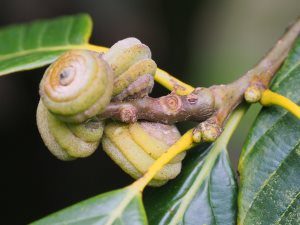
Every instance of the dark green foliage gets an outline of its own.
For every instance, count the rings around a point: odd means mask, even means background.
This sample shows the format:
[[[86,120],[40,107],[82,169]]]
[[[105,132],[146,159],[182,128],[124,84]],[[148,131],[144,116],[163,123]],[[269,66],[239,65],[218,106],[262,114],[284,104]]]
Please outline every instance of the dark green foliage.
[[[78,14],[80,15],[62,17],[55,19],[37,21],[32,23],[10,26],[0,29],[0,76],[11,73],[23,70],[27,70],[40,67],[48,64],[54,61],[61,53],[65,51],[87,43],[91,34],[92,26],[91,18],[87,15],[83,14]]]
[[[239,224],[251,225],[258,224],[300,224],[300,215],[299,203],[300,183],[300,120],[283,109],[276,107],[269,107],[262,110],[257,119],[250,133],[246,143],[243,149],[239,164],[239,171],[241,175],[241,182],[239,196],[239,215],[238,220]],[[291,99],[295,102],[300,103],[300,38],[298,38],[294,48],[282,67],[278,72],[272,84],[271,89]]]

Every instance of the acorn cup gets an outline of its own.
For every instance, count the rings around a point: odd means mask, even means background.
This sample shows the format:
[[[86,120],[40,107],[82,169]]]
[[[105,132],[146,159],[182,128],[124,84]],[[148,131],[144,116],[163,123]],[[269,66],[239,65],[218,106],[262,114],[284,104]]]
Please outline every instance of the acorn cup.
[[[48,110],[40,99],[37,110],[37,123],[39,131],[44,142],[47,147],[51,153],[59,159],[66,161],[89,156],[96,150],[99,145],[103,132],[104,126],[104,122],[95,117],[84,122],[79,124],[69,124],[62,121],[58,119],[53,115]]]
[[[37,123],[39,131],[45,144],[53,155],[62,160],[70,160],[89,156],[96,150],[99,145],[103,132],[104,122],[99,120],[95,115],[103,111],[110,101],[112,96],[113,80],[113,73],[110,67],[100,54],[85,50],[74,50],[65,53],[56,60],[46,71],[40,84],[40,91],[41,99],[38,106],[37,113]]]
[[[137,179],[147,172],[148,168],[172,145],[180,138],[180,133],[174,125],[167,125],[159,123],[145,122],[138,122],[131,124],[127,124],[114,122],[110,122],[105,126],[102,144],[104,151],[128,174],[135,179]],[[185,156],[185,151],[175,157],[158,172],[149,184],[151,186],[160,186],[164,184],[169,180],[173,179],[180,173],[183,160]]]
[[[92,154],[97,148],[101,139],[104,125],[103,121],[99,121],[96,115],[101,113],[109,103],[114,95],[113,100],[122,100],[129,97],[141,97],[151,92],[154,83],[153,78],[157,68],[156,64],[151,58],[151,53],[149,48],[138,40],[134,38],[128,38],[118,42],[105,54],[100,54],[86,50],[75,50],[69,51],[60,56],[46,71],[40,83],[40,92],[41,100],[38,107],[37,114],[37,124],[43,140],[50,151],[58,158],[62,160],[69,160],[80,157],[86,157]]]
[[[103,59],[107,61],[113,71],[114,75],[113,94],[114,98],[113,100],[120,101],[127,97],[132,96],[137,97],[136,94],[140,93],[139,97],[149,94],[152,90],[154,83],[153,78],[155,74],[157,67],[156,63],[151,59],[151,52],[148,46],[141,43],[138,39],[134,38],[127,38],[118,42],[111,47],[108,52],[103,55]]]
[[[62,121],[74,123],[78,123],[83,122],[102,112],[109,103],[112,97],[113,81],[113,73],[110,67],[100,54],[86,50],[73,50],[65,53],[56,60],[46,71],[40,83],[40,95],[43,102],[47,109]]]

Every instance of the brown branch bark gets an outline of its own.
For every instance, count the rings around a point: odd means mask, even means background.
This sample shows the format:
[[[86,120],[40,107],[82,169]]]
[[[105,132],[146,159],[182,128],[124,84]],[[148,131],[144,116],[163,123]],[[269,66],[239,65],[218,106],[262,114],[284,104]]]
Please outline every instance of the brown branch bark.
[[[128,123],[143,119],[144,120],[153,121],[171,124],[181,121],[193,120],[194,121],[204,121],[212,115],[214,111],[214,98],[210,89],[198,88],[191,94],[186,96],[179,96],[174,93],[158,98],[152,98],[148,96],[124,102],[114,102],[109,104],[105,111],[99,116],[102,118],[110,118]]]

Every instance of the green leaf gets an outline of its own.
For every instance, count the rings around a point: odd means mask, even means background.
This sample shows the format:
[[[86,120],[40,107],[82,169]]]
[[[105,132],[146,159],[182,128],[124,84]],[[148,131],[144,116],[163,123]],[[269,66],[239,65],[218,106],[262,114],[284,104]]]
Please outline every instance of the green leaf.
[[[90,225],[94,224],[101,225],[144,225],[148,224],[145,212],[141,198],[141,194],[139,191],[135,191],[130,185],[129,187],[105,193],[100,195],[81,202],[46,217],[31,224],[34,225],[59,225],[63,224],[74,225]]]
[[[261,111],[252,128],[246,142],[241,155],[239,163],[239,170],[241,177],[240,190],[238,198],[238,224],[250,225],[259,224],[300,224],[300,208],[299,204],[300,180],[300,121],[285,110],[278,107],[265,108]],[[299,104],[300,100],[300,38],[298,38],[293,49],[272,83],[271,89],[291,99]]]
[[[245,107],[234,112],[227,124],[223,133],[217,141],[203,152],[203,146],[197,149],[191,150],[187,158],[184,162],[182,173],[173,181],[159,189],[154,189],[145,194],[145,205],[149,220],[149,224],[154,225],[169,225],[186,224],[193,225],[204,224],[208,225],[212,224],[225,225],[229,224],[231,225],[236,223],[236,209],[237,185],[234,177],[234,173],[231,168],[227,152],[227,144],[234,130],[244,113]]]
[[[11,73],[23,70],[27,70],[40,67],[48,64],[52,62],[63,52],[69,49],[72,49],[85,44],[88,42],[92,28],[92,22],[90,17],[85,14],[79,14],[74,16],[66,16],[51,20],[42,20],[30,23],[10,26],[0,29],[0,76]]]

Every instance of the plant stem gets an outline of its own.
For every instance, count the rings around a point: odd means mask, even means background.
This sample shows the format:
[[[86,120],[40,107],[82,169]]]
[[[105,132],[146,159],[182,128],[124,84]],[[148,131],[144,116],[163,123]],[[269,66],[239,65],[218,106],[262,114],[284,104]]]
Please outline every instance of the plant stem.
[[[193,130],[189,130],[173,145],[162,155],[156,160],[144,175],[144,176],[139,179],[132,184],[132,186],[142,192],[146,185],[150,182],[157,172],[161,170],[165,165],[177,155],[182,152],[191,148],[196,145],[193,142]],[[230,118],[227,123],[224,131],[218,140],[214,144],[213,150],[209,152],[206,162],[203,169],[207,167],[212,167],[214,162],[221,151],[226,146],[239,122],[245,113],[248,107],[247,105],[243,105],[236,110],[234,112]]]
[[[201,123],[194,129],[194,141],[199,142],[200,140],[209,141],[214,141],[221,133],[224,125],[228,117],[231,113],[240,103],[244,101],[244,95],[250,103],[252,99],[257,100],[252,97],[253,90],[257,90],[259,101],[263,91],[267,89],[270,81],[286,57],[294,42],[300,32],[300,18],[283,36],[260,62],[252,69],[237,80],[227,85],[217,85],[206,88],[196,88],[194,89],[190,86],[174,78],[167,73],[159,70],[155,79],[169,89],[176,90],[169,95],[158,98],[151,98],[147,96],[143,98],[139,98],[127,101],[112,102],[99,117],[103,119],[110,118],[124,122],[134,122],[140,119],[156,122],[167,123],[173,123],[181,121],[192,120]],[[292,107],[293,104],[281,104],[288,108],[295,113],[295,107]],[[183,89],[175,88],[179,85]],[[181,94],[187,94],[182,97]]]
[[[265,90],[262,94],[262,98],[260,99],[260,103],[265,106],[276,105],[280,106],[291,112],[293,114],[299,119],[300,119],[300,107],[289,99],[279,94],[273,92],[269,90]]]
[[[154,77],[155,81],[160,84],[166,88],[171,91],[175,91],[176,94],[181,95],[187,95],[193,92],[195,88],[183,82],[172,76],[168,73],[165,71],[161,69],[158,69]]]
[[[178,95],[186,95],[192,92],[194,89],[193,87],[179,80],[171,75],[167,72],[159,68],[158,68],[156,73],[154,77],[155,81],[171,91],[175,91]],[[87,44],[82,46],[77,47],[77,48],[90,50],[96,52],[103,53],[108,52],[109,48],[101,46],[91,44]]]
[[[164,165],[165,165],[177,155],[180,153],[193,147],[192,132],[194,130],[189,130],[173,145],[163,154],[157,159],[143,176],[135,182],[132,185],[140,191],[143,191],[146,185],[150,182],[157,172],[161,170]]]

